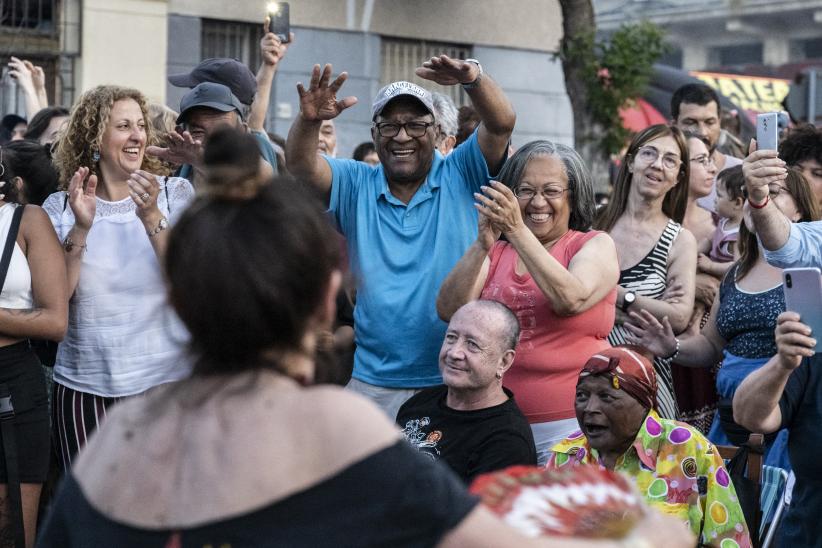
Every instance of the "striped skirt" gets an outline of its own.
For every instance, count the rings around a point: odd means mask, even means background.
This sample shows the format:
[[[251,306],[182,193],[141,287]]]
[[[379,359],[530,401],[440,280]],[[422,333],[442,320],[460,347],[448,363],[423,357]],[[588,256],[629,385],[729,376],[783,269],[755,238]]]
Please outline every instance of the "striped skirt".
[[[71,467],[72,460],[87,441],[90,436],[102,422],[106,416],[107,409],[122,398],[109,398],[73,390],[55,382],[53,391],[52,416],[53,441],[59,465],[63,472],[68,472]]]

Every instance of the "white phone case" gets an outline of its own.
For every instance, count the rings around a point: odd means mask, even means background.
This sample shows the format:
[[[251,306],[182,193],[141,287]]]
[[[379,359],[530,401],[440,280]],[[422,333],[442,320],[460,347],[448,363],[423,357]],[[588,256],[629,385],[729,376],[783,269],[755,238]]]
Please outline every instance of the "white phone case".
[[[771,113],[757,114],[756,134],[757,144],[757,150],[778,150],[778,113]]]
[[[798,313],[802,322],[810,327],[812,331],[811,336],[817,340],[816,352],[820,352],[822,341],[822,274],[818,268],[794,268],[783,270],[783,291],[785,296],[786,310]]]

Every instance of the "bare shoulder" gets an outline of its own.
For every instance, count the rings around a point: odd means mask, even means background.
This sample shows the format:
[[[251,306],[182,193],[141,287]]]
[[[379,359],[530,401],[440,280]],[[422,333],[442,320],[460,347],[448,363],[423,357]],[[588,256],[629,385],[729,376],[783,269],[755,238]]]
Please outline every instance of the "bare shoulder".
[[[374,449],[392,443],[398,439],[398,429],[390,419],[372,402],[359,395],[336,386],[317,386],[305,390],[301,404],[305,406],[305,415],[314,417],[316,427],[325,431],[328,436],[334,438],[341,436],[347,441],[340,440],[346,447],[350,442],[359,446],[363,444],[370,446]]]
[[[672,248],[674,251],[673,255],[677,256],[682,253],[689,253],[691,252],[696,253],[697,244],[696,239],[691,231],[683,227],[674,241]]]
[[[45,210],[38,205],[29,204],[29,205],[19,207],[25,207],[23,215],[21,219],[20,230],[27,241],[33,238],[42,238],[53,234],[56,239],[56,234],[50,219]]]
[[[369,402],[336,387],[303,387],[278,375],[242,376],[235,378],[198,378],[156,388],[148,394],[118,403],[75,462],[72,469],[90,503],[114,519],[140,527],[190,526],[217,520],[227,515],[240,515],[317,485],[357,462],[398,442],[400,433],[382,413]]]
[[[613,238],[607,232],[600,232],[591,238],[582,246],[581,251],[583,250],[587,251],[589,250],[597,252],[603,251],[616,252],[616,245]]]

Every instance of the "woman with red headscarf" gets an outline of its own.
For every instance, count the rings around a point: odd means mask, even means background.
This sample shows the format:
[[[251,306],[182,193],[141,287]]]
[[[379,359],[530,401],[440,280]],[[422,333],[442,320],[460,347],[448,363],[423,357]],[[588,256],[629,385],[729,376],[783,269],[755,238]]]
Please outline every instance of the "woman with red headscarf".
[[[657,413],[657,383],[654,367],[639,347],[613,347],[592,355],[582,369],[576,388],[575,411],[581,429],[553,448],[546,467],[555,468],[592,464],[621,472],[632,478],[649,504],[667,514],[683,518],[705,546],[729,546],[750,547],[751,543],[746,522],[732,483],[720,456],[714,447],[699,431],[684,423],[662,418]]]

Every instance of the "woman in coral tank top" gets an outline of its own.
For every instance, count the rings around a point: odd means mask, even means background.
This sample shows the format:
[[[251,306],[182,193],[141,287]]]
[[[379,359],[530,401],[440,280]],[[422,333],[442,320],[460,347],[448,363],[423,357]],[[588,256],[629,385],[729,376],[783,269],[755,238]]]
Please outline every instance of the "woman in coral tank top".
[[[517,403],[531,424],[541,464],[545,462],[552,446],[577,428],[574,410],[575,385],[579,372],[590,355],[609,346],[607,337],[614,324],[616,292],[619,270],[614,243],[606,233],[588,230],[595,214],[593,182],[579,155],[569,147],[545,141],[534,141],[519,149],[505,165],[496,181],[476,196],[479,219],[479,236],[442,284],[437,301],[438,312],[445,321],[465,302],[479,298],[496,300],[508,306],[518,317],[522,331],[514,364],[505,377],[505,385],[514,392]],[[497,240],[502,233],[506,240]]]

